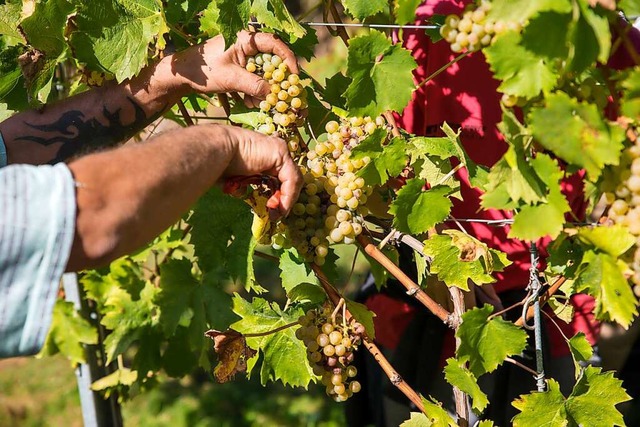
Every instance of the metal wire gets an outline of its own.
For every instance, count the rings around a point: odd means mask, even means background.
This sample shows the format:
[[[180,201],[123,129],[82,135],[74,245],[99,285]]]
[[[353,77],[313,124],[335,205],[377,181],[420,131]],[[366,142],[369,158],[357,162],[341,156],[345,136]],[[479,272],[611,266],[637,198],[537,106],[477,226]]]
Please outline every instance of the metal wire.
[[[373,28],[396,29],[439,29],[440,25],[401,25],[391,24],[347,23],[325,22],[300,22],[300,24],[315,27],[336,27],[359,28]],[[261,26],[262,24],[258,22],[250,21],[249,24],[255,26]]]

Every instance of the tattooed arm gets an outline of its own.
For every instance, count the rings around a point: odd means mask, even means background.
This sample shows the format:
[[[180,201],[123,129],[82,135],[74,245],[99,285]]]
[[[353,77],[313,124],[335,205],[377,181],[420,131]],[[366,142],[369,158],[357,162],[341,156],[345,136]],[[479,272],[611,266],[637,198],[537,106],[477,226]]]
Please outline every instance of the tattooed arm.
[[[196,92],[217,92],[239,91],[252,96],[263,97],[270,90],[267,82],[245,70],[246,58],[258,52],[272,52],[282,56],[293,72],[297,72],[295,57],[285,44],[268,34],[252,34],[243,32],[238,35],[238,41],[225,51],[223,38],[218,37],[168,57],[142,70],[139,75],[120,84],[111,83],[38,110],[24,111],[0,123],[0,131],[6,144],[9,163],[26,163],[33,164],[56,163],[84,153],[123,142],[153,121],[183,96]]]

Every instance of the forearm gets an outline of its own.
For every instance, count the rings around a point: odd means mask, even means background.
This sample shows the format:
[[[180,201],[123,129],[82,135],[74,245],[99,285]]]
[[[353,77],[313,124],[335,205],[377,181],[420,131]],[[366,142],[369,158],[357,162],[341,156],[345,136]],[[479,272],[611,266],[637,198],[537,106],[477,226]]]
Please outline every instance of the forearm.
[[[170,57],[158,63],[142,70],[139,75],[120,84],[108,83],[101,87],[44,107],[40,110],[29,110],[13,116],[0,124],[0,129],[6,145],[9,163],[43,164],[64,161],[79,154],[94,151],[99,148],[112,146],[125,141],[161,115],[164,111],[180,99],[187,91],[188,86],[172,69]]]
[[[164,134],[147,143],[139,144],[107,152],[89,155],[72,162],[69,166],[76,180],[80,185],[77,191],[77,210],[76,233],[67,270],[71,271],[103,265],[116,258],[139,248],[180,218],[199,197],[218,180],[234,156],[236,148],[227,136],[226,128],[221,126],[207,126],[184,129]]]

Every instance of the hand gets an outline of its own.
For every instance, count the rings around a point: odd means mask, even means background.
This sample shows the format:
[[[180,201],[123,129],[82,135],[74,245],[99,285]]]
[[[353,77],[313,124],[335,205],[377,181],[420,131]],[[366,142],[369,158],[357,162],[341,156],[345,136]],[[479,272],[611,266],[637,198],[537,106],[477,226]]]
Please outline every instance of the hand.
[[[267,174],[277,177],[280,182],[279,212],[285,216],[290,210],[298,198],[299,193],[303,184],[303,179],[298,167],[294,162],[290,155],[285,141],[281,139],[267,136],[237,127],[223,126],[227,140],[233,148],[233,156],[225,171],[223,176],[236,176],[241,175],[246,176],[258,174]]]
[[[237,42],[224,51],[224,39],[220,36],[215,37],[200,45],[192,47],[173,56],[171,61],[172,67],[177,74],[184,78],[193,91],[206,93],[235,92],[241,92],[247,95],[263,99],[269,92],[268,82],[255,74],[246,71],[247,58],[260,52],[278,54],[293,73],[299,73],[294,53],[281,41],[271,34],[265,33],[251,33],[243,31],[238,34]]]

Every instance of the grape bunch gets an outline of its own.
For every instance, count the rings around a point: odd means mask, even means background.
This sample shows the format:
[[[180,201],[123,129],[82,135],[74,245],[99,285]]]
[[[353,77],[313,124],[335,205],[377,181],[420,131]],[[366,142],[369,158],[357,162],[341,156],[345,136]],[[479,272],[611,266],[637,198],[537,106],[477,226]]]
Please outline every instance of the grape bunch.
[[[358,348],[365,330],[363,325],[351,319],[348,323],[339,312],[332,318],[331,306],[326,306],[319,310],[311,310],[299,318],[299,322],[303,326],[296,331],[296,337],[304,342],[307,349],[307,357],[312,367],[314,374],[321,377],[321,382],[326,388],[326,394],[338,402],[343,402],[361,390],[361,384],[356,380],[357,370],[352,364],[354,357],[354,351]]]
[[[617,224],[623,224],[636,238],[636,247],[631,265],[633,269],[633,275],[631,279],[634,284],[634,292],[640,297],[640,142],[636,141],[635,144],[625,150],[622,156],[620,164],[617,168],[617,175],[620,181],[614,192],[605,193],[606,198],[610,205],[608,213],[609,217]]]
[[[461,17],[454,14],[446,16],[444,23],[440,29],[440,34],[450,45],[451,50],[456,53],[467,51],[473,52],[481,50],[482,48],[491,44],[496,34],[499,34],[507,30],[521,31],[521,24],[514,22],[505,23],[501,21],[495,21],[488,19],[488,13],[491,9],[491,5],[490,1],[482,0],[479,4],[473,3],[467,5]]]
[[[259,117],[260,123],[256,130],[261,133],[281,137],[288,141],[289,149],[294,154],[299,152],[299,145],[300,141],[295,128],[302,125],[304,120],[303,113],[308,105],[306,91],[302,84],[299,75],[291,73],[287,66],[279,56],[266,53],[260,53],[248,59],[246,69],[250,72],[258,74],[268,81],[271,86],[270,91],[265,100],[260,103],[260,109],[263,114]]]

